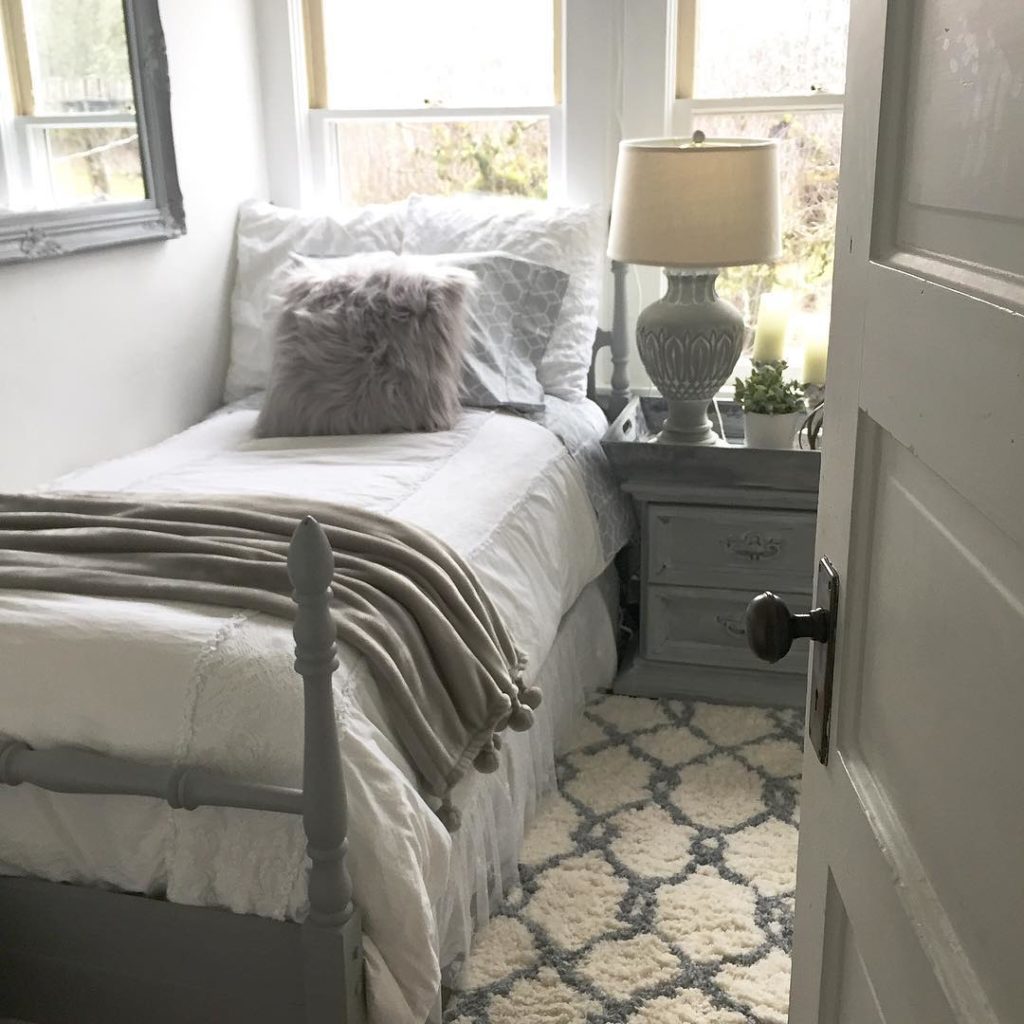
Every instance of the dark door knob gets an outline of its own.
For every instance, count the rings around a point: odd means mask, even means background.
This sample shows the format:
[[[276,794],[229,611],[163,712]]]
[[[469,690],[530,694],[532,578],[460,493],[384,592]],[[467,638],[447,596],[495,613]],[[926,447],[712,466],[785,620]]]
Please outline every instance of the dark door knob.
[[[771,592],[764,592],[753,599],[748,605],[746,612],[746,634],[750,648],[759,659],[772,663],[777,662],[788,653],[794,639],[805,637],[823,643],[829,640],[829,612],[823,608],[815,608],[807,614],[792,614],[783,600]]]

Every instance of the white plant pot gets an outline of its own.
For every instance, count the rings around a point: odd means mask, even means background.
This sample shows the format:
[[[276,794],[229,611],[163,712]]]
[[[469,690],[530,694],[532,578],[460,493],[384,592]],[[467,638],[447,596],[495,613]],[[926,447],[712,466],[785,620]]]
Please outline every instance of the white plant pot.
[[[793,413],[774,415],[766,414],[744,413],[744,423],[747,448],[790,449],[794,447],[795,436],[806,416],[804,412],[798,411]]]

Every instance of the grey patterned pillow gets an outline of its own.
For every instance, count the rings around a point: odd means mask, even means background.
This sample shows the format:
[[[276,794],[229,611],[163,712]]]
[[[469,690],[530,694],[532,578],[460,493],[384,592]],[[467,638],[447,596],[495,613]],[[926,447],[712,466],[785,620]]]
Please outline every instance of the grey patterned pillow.
[[[468,303],[468,342],[463,364],[461,398],[464,405],[488,408],[504,407],[525,412],[539,411],[544,409],[544,391],[537,372],[556,328],[570,275],[553,268],[501,252],[438,254],[432,258],[444,265],[461,267],[473,272],[479,283]]]
[[[259,437],[364,434],[452,429],[459,414],[459,385],[465,338],[467,297],[477,284],[474,275],[465,269],[386,252],[338,261],[301,261],[283,293],[284,304],[277,325],[269,387],[255,427]]]

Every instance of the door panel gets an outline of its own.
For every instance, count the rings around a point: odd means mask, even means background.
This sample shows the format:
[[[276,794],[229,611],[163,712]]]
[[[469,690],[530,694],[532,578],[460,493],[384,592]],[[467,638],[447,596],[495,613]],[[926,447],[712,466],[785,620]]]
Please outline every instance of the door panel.
[[[1018,698],[1022,686],[1021,639],[1024,635],[1024,560],[1020,548],[920,461],[878,428],[863,424],[860,445],[875,456],[863,461],[868,479],[857,479],[857,490],[871,494],[872,518],[863,523],[864,556],[855,558],[870,596],[857,631],[869,640],[860,659],[857,682],[844,689],[837,725],[837,748],[867,776],[890,805],[947,916],[956,943],[973,963],[995,1009],[1024,1006],[1024,975],[1012,968],[1020,953],[1015,940],[1024,908],[1024,881],[1010,898],[1005,881],[1017,875],[1024,843],[1024,806],[1018,772],[994,772],[992,763],[977,753],[992,748],[1014,750],[1024,733],[1024,702]],[[981,850],[978,836],[998,837]]]
[[[914,24],[907,45],[911,87],[907,93],[909,162],[906,167],[909,199],[916,204],[1000,216],[1007,212],[1002,199],[1011,198],[1016,217],[1024,218],[1024,196],[1012,171],[1024,161],[1024,104],[1015,101],[1024,98],[1024,70],[1018,62],[1023,30],[1017,6],[958,0],[916,0]],[[948,161],[927,160],[924,155],[943,152],[955,140],[956,159]]]
[[[805,753],[790,1023],[885,1020],[886,1024],[1017,1024],[1024,1019],[1024,974],[1017,962],[1024,943],[1024,783],[1020,764],[1024,719],[1024,14],[1019,0],[852,0],[825,440],[816,553],[834,561],[843,590],[836,651],[831,755],[827,767]]]
[[[975,1024],[996,1020],[987,1010],[978,1011],[980,986],[957,948],[941,939],[951,934],[941,908],[892,807],[869,774],[839,756],[829,794],[836,819],[843,821],[842,834],[827,838],[829,864],[822,878],[821,890],[826,911],[821,991],[805,1004],[802,991],[795,988],[790,1022],[840,1019],[846,1013],[841,975],[843,969],[836,934],[851,933],[882,1017],[889,1024],[953,1024],[968,1020]],[[798,875],[798,944],[804,944],[806,913],[800,915],[801,881]],[[806,816],[802,813],[801,843],[806,832]],[[969,1014],[960,1014],[964,1005],[972,1006]]]
[[[821,1018],[823,1024],[886,1024],[851,926],[834,879],[829,877],[827,899],[831,924],[831,933],[827,941],[827,955],[833,960],[833,990],[826,993]]]
[[[1019,60],[1024,38],[1018,6],[984,0],[909,0],[889,9],[873,252],[936,253],[961,267],[986,269],[995,277],[1024,275],[1024,250],[1019,243],[1019,231],[1024,219],[1024,193],[1019,186],[1024,169],[1024,71]]]
[[[1024,418],[1021,414],[1022,383],[1024,379],[1024,317],[988,301],[966,299],[963,293],[886,267],[871,266],[866,284],[872,296],[865,316],[860,404],[865,412],[975,504],[1018,543],[1024,542],[1024,520],[1018,511],[1024,507]],[[964,303],[971,302],[970,319],[964,323]]]
[[[965,3],[961,0],[913,2],[913,19],[905,50],[907,57],[905,158],[900,165],[902,179],[899,239],[906,247],[927,249],[1018,274],[1024,273],[1024,249],[1015,240],[1014,226],[1024,221],[1024,191],[1019,187],[1024,163],[1024,69],[1018,64],[1023,29],[1018,10],[1008,5]],[[950,153],[952,159],[936,160],[936,153]]]

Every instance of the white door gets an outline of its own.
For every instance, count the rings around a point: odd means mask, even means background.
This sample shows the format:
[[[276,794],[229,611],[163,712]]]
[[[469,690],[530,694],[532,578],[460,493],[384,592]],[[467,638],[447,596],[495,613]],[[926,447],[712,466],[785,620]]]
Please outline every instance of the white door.
[[[790,1024],[1024,1023],[1024,272],[1024,0],[853,0],[824,453],[817,549],[837,566],[842,584],[829,762],[824,768],[806,744]]]

